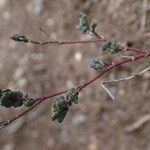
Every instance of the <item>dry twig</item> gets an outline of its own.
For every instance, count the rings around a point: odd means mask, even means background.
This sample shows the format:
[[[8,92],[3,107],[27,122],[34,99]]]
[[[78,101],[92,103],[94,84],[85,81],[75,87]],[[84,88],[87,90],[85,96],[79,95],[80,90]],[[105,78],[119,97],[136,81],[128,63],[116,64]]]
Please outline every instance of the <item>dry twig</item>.
[[[143,125],[149,121],[150,121],[150,114],[146,114],[148,115],[145,115],[142,117],[137,121],[131,125],[130,125],[125,128],[125,132],[130,133],[137,130],[143,126]]]
[[[115,99],[115,98],[111,91],[107,88],[106,87],[102,82],[101,85],[104,90],[105,90],[112,100],[113,102]]]
[[[144,32],[145,30],[145,29],[146,22],[147,14],[148,0],[143,0],[143,9],[141,23],[141,32]]]
[[[148,67],[144,69],[138,73],[135,74],[131,76],[118,79],[110,81],[102,81],[102,84],[112,84],[120,82],[129,80],[134,78],[140,76],[146,72],[150,70],[150,66],[148,66]]]

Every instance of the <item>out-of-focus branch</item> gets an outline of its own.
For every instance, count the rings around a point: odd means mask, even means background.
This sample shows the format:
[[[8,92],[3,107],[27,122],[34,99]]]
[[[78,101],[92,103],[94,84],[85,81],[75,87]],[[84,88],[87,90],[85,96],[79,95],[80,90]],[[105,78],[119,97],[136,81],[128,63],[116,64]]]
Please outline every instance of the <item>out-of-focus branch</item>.
[[[31,98],[30,102],[33,104],[29,106],[29,108],[25,110],[20,114],[11,119],[5,120],[7,121],[0,122],[0,128],[2,128],[10,124],[19,118],[23,116],[29,112],[44,101],[54,97],[57,96],[61,95],[54,104],[52,108],[52,120],[56,120],[56,118],[58,122],[62,122],[69,108],[72,104],[74,101],[74,103],[78,103],[77,98],[78,100],[78,94],[85,88],[89,86],[105,74],[109,72],[113,69],[119,66],[142,59],[147,58],[145,57],[150,57],[150,51],[144,51],[140,49],[129,47],[121,47],[119,44],[108,41],[102,36],[98,34],[95,30],[97,24],[93,22],[89,22],[89,20],[85,14],[81,12],[80,19],[80,30],[84,33],[88,32],[89,33],[93,33],[91,34],[95,37],[94,39],[86,40],[74,40],[70,41],[62,40],[58,40],[53,38],[46,32],[41,28],[40,30],[46,34],[48,36],[49,40],[45,42],[41,42],[35,41],[23,34],[15,34],[11,36],[11,39],[15,41],[34,44],[40,45],[53,44],[63,45],[68,44],[83,44],[100,42],[104,42],[104,43],[101,50],[109,52],[112,54],[116,54],[114,53],[129,51],[134,52],[134,55],[130,57],[122,58],[118,61],[117,61],[110,63],[102,62],[97,59],[94,60],[91,65],[94,69],[97,69],[97,74],[93,77],[86,81],[76,86],[74,89],[70,90],[64,90],[59,92],[55,92],[47,96],[43,96],[38,98]],[[10,94],[12,95],[14,93],[9,93],[9,91],[2,90],[0,91],[1,97],[1,102],[3,102],[2,106],[9,107],[13,106],[14,107],[18,107],[22,105],[23,103],[24,102],[19,99],[14,102],[22,102],[19,104],[15,105],[13,100],[10,106],[9,103],[9,99],[11,98]],[[135,74],[132,76],[120,79],[113,81],[102,81],[101,85],[114,101],[114,97],[111,93],[104,85],[104,84],[108,84],[108,83],[125,81],[133,78],[137,76],[141,75],[150,69],[150,68],[146,68],[137,74]],[[69,94],[65,97],[61,94],[66,94],[64,93]],[[23,96],[20,97],[23,98]]]
[[[148,6],[148,0],[143,0],[143,8],[142,12],[141,25],[141,32],[144,32],[145,30],[146,20],[147,16],[147,12],[148,8],[147,10]]]
[[[126,64],[130,62],[136,61],[143,58],[150,57],[150,52],[146,52],[145,54],[136,55],[135,54],[134,59],[129,58],[126,60],[121,60],[117,62],[113,62],[113,63],[109,65],[105,68],[99,72],[92,78],[87,81],[86,81],[83,83],[79,84],[76,88],[78,93],[82,91],[83,89],[91,84],[97,80],[106,73],[113,69],[114,68],[115,68],[124,64]],[[3,122],[0,122],[0,128],[2,128],[10,124],[16,120],[32,110],[34,108],[44,101],[50,98],[66,93],[69,90],[64,90],[66,91],[62,91],[57,93],[57,92],[53,94],[47,95],[49,96],[42,97],[35,99],[35,104],[26,110],[24,111],[20,114],[11,119],[7,120]],[[139,74],[141,74],[147,70],[147,69],[143,71],[141,71],[141,73]]]
[[[134,78],[138,77],[142,75],[146,72],[150,70],[150,66],[147,67],[138,73],[135,73],[134,75],[122,78],[114,80],[108,81],[102,81],[102,84],[114,84],[120,82],[127,81]]]
[[[102,82],[101,85],[104,90],[105,90],[112,100],[113,102],[115,99],[115,98],[111,91],[107,88],[106,87]]]
[[[128,133],[129,133],[133,132],[137,130],[141,127],[146,123],[150,121],[150,114],[146,114],[148,115],[145,115],[142,117],[137,121],[131,125],[130,125],[125,128],[125,132]]]

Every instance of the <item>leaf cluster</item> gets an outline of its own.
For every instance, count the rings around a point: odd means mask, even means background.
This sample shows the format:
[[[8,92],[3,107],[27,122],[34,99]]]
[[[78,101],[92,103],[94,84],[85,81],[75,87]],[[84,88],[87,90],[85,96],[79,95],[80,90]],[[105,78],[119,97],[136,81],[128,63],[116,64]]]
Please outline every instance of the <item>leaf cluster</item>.
[[[69,109],[69,106],[73,105],[71,104],[73,103],[77,104],[78,102],[78,94],[75,88],[70,89],[68,92],[67,92],[65,97],[61,95],[61,96],[56,97],[56,99],[52,105],[51,109],[52,115],[52,121],[57,120],[60,124],[63,121]]]

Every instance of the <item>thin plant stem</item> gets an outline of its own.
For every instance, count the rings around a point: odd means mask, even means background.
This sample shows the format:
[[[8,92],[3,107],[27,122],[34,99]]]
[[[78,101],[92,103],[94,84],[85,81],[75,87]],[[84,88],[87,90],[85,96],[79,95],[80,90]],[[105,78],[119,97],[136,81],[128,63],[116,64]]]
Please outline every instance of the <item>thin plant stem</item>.
[[[115,62],[107,66],[108,67],[99,72],[95,76],[81,84],[76,87],[78,92],[78,93],[82,91],[83,89],[91,84],[97,80],[102,76],[111,70],[115,68],[124,64],[126,64],[130,62],[136,61],[143,58],[150,57],[150,52],[146,52],[145,54],[142,54],[134,56],[134,59],[121,60],[117,62]],[[0,128],[2,128],[10,124],[16,120],[29,112],[34,108],[44,101],[50,98],[66,93],[69,90],[64,90],[66,91],[57,92],[53,94],[47,95],[49,96],[41,97],[34,100],[36,101],[34,105],[26,110],[20,114],[9,120],[7,120],[3,122],[0,123]]]
[[[108,81],[102,81],[102,84],[112,84],[125,81],[132,79],[138,76],[140,76],[146,72],[150,70],[150,66],[148,66],[148,67],[144,69],[138,73],[136,73],[133,75],[126,77],[114,80]]]
[[[83,44],[87,43],[85,44],[89,43],[102,42],[105,40],[103,39],[93,39],[89,40],[79,40],[65,41],[56,41],[58,40],[53,41],[41,42],[34,41],[32,40],[28,41],[33,44],[41,45],[52,44],[64,45],[71,44]]]

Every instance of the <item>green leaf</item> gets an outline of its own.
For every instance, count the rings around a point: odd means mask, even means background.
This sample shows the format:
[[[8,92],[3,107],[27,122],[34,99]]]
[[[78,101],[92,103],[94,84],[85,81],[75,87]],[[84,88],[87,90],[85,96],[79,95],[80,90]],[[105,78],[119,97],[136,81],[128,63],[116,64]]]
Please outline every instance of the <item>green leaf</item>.
[[[93,58],[89,60],[89,63],[90,67],[95,69],[96,70],[102,69],[106,66],[103,62],[103,61],[98,58]]]
[[[25,107],[30,107],[35,103],[32,99],[28,99],[30,100],[25,101],[24,104]]]
[[[2,94],[2,89],[0,89],[0,98]]]
[[[57,119],[57,120],[60,124],[64,119],[66,116],[68,110],[64,110],[63,112],[62,110]]]
[[[23,105],[23,101],[19,100],[17,102],[16,100],[13,104],[13,107],[16,107],[14,108],[19,107]]]
[[[87,33],[85,32],[90,31],[90,21],[88,17],[86,15],[86,13],[85,15],[82,11],[80,14],[79,23],[79,27],[82,33]]]
[[[23,93],[20,91],[13,91],[9,89],[4,89],[6,90],[1,90],[0,97],[0,105],[4,106],[5,107],[12,107],[10,106],[19,107],[23,105],[24,98],[23,100]]]
[[[66,96],[67,102],[72,103],[73,101],[76,105],[78,102],[78,94],[75,88],[73,88],[67,92]]]
[[[116,43],[108,42],[107,42],[102,45],[102,49],[103,51],[107,51],[111,53],[112,54],[114,54],[120,51],[120,45]]]
[[[105,51],[109,50],[110,47],[112,43],[111,42],[107,42],[102,45],[102,50]]]
[[[56,111],[58,112],[52,112],[52,121],[56,120],[59,116],[60,115],[60,111]]]
[[[58,122],[61,123],[64,119],[66,115],[69,108],[68,107],[66,103],[67,103],[65,100],[64,96],[60,96],[56,97],[56,99],[53,103],[51,107],[52,121],[56,120],[56,118]]]
[[[25,43],[29,42],[29,40],[26,35],[18,33],[14,33],[16,34],[13,34],[10,38],[15,41],[21,42],[25,42]]]
[[[95,30],[97,26],[97,22],[92,22],[90,26],[90,31],[91,33],[95,33],[96,31]]]
[[[13,101],[9,99],[6,95],[3,95],[0,99],[0,105],[6,107],[11,107],[13,105]]]
[[[10,89],[5,89],[7,90],[3,90],[3,93],[7,93],[11,91]]]
[[[23,97],[23,93],[20,91],[16,91],[15,93],[18,98],[22,98]]]
[[[66,104],[65,97],[63,96],[60,96],[56,97],[56,99],[55,104],[57,108],[58,106],[58,110],[59,109],[65,108],[64,107]]]

